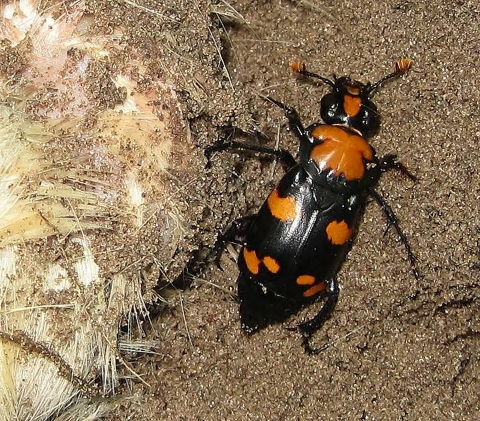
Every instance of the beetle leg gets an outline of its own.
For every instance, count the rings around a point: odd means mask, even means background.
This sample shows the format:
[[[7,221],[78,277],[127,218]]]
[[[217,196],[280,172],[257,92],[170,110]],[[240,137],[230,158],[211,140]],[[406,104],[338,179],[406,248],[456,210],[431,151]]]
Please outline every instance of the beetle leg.
[[[379,165],[382,172],[385,172],[394,169],[399,171],[413,181],[416,181],[416,176],[411,173],[402,163],[397,160],[397,156],[394,154],[387,154],[379,160]]]
[[[398,219],[390,206],[382,196],[373,189],[369,189],[367,193],[372,196],[383,211],[387,219],[388,223],[388,227],[393,226],[397,232],[405,248],[407,253],[408,259],[412,268],[412,271],[417,281],[420,277],[419,273],[416,267],[416,260],[415,256],[412,251],[408,239],[400,227]]]
[[[240,149],[250,151],[257,152],[274,156],[281,161],[287,171],[291,168],[297,164],[295,158],[287,151],[283,149],[274,149],[258,145],[247,144],[240,142],[229,140],[217,144],[206,148],[204,152],[207,158],[208,162],[207,166],[209,166],[210,160],[213,153],[222,151]]]
[[[298,327],[303,336],[303,340],[302,344],[307,354],[317,354],[322,352],[329,347],[328,343],[319,348],[311,348],[310,341],[311,337],[317,330],[321,328],[328,319],[335,308],[338,300],[339,288],[335,275],[329,282],[327,295],[327,299],[316,316],[310,320],[299,325]]]
[[[214,246],[213,251],[215,258],[214,260],[217,266],[217,267],[221,269],[220,260],[223,250],[227,242],[233,242],[236,240],[241,239],[245,237],[246,233],[255,219],[256,215],[254,214],[234,220],[230,226],[225,233],[218,235],[217,240]]]
[[[285,115],[289,122],[290,127],[301,142],[306,142],[306,144],[311,143],[307,133],[301,121],[297,111],[292,107],[290,107],[268,96],[264,98],[266,99],[279,107],[284,111]]]
[[[244,237],[246,233],[250,227],[256,216],[255,213],[254,215],[250,215],[243,217],[234,220],[230,226],[224,234],[220,236],[223,243],[227,242],[231,242],[237,239]]]
[[[213,248],[203,247],[193,254],[193,255],[186,265],[183,271],[173,280],[164,279],[164,275],[160,275],[155,291],[160,295],[162,295],[161,291],[167,288],[185,289],[191,282],[193,278],[192,274],[198,273],[204,266],[205,264],[215,262],[218,268],[222,269],[220,263],[220,259],[226,242],[232,242],[245,236],[256,215],[249,215],[235,220],[224,234],[219,234]]]

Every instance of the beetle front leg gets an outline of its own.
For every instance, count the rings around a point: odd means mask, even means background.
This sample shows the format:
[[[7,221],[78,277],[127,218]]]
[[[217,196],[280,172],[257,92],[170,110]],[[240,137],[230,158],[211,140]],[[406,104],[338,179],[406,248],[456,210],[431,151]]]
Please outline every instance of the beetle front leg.
[[[289,122],[290,127],[301,142],[305,141],[308,143],[310,143],[307,133],[301,121],[297,111],[292,107],[290,107],[268,96],[267,95],[266,99],[279,107],[284,111],[285,115]]]

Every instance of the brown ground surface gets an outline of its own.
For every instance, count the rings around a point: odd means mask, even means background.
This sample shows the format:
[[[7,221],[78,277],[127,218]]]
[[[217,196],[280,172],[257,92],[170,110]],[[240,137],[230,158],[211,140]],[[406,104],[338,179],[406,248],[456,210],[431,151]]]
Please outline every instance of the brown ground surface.
[[[132,40],[159,69],[175,79],[183,96],[194,140],[200,149],[216,141],[218,128],[229,125],[263,132],[274,146],[278,131],[281,146],[295,153],[297,145],[280,111],[262,100],[257,93],[268,94],[297,108],[306,123],[318,120],[318,100],[327,88],[295,78],[288,69],[289,60],[303,59],[311,70],[323,75],[346,74],[373,82],[391,70],[395,59],[409,56],[415,63],[409,75],[389,84],[374,97],[383,117],[381,132],[371,141],[379,155],[395,152],[419,178],[415,184],[393,174],[385,175],[378,188],[393,206],[417,256],[422,278],[417,282],[411,272],[403,248],[392,229],[384,237],[385,223],[381,210],[373,204],[367,207],[356,242],[338,276],[342,293],[334,315],[314,339],[317,344],[330,343],[331,347],[318,356],[304,355],[298,334],[278,324],[248,338],[239,329],[238,305],[233,299],[237,269],[225,252],[223,272],[211,266],[197,277],[190,288],[173,296],[172,305],[149,329],[147,339],[160,341],[155,353],[131,363],[151,387],[135,381],[124,382],[125,399],[108,420],[428,420],[480,420],[479,395],[479,244],[480,220],[479,121],[480,91],[478,84],[480,32],[478,3],[473,1],[384,1],[372,2],[235,0],[217,3],[182,1],[167,4],[154,0],[140,3],[150,11],[115,2],[90,2],[92,11],[107,24],[130,22]],[[222,154],[214,156],[212,169],[198,173],[197,194],[190,212],[202,213],[198,239],[207,244],[236,217],[255,212],[283,172],[279,165],[267,160],[250,159],[244,154]]]

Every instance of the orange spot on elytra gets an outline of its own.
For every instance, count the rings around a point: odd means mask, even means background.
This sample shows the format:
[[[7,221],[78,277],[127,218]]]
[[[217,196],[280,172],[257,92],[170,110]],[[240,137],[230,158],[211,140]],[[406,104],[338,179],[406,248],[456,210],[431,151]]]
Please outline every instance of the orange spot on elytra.
[[[313,285],[315,281],[315,277],[310,275],[301,275],[297,277],[296,282],[299,285]]]
[[[321,283],[314,285],[310,288],[306,290],[303,294],[304,297],[310,297],[326,289],[326,284],[325,282],[321,282]]]
[[[352,237],[353,233],[353,229],[349,228],[348,224],[344,221],[336,222],[338,221],[331,221],[326,228],[326,231],[328,238],[332,244],[336,245],[340,245],[344,244]]]
[[[349,117],[353,117],[356,116],[360,112],[361,108],[362,99],[359,97],[357,97],[349,95],[345,95],[344,98],[343,106],[346,113]]]
[[[269,196],[267,200],[268,206],[272,215],[278,219],[283,222],[287,221],[291,221],[295,219],[297,215],[296,203],[294,198],[290,197],[280,197],[276,188]]]
[[[250,251],[246,248],[244,248],[243,252],[243,256],[247,267],[250,272],[255,275],[259,274],[259,269],[260,261],[257,256],[255,250]]]
[[[364,160],[373,160],[373,150],[366,140],[361,136],[350,132],[336,126],[322,125],[317,127],[313,130],[312,135],[321,142],[312,149],[310,156],[316,163],[321,170],[332,169],[336,177],[343,174],[346,180],[351,181],[361,179],[365,172],[365,165]]]
[[[272,273],[276,273],[280,270],[280,266],[277,261],[273,258],[269,256],[267,256],[262,259],[262,260],[266,268]]]

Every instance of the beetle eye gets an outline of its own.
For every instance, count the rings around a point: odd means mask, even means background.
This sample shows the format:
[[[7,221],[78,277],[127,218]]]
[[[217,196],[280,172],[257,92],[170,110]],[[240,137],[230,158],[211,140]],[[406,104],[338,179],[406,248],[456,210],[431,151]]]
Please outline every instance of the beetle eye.
[[[338,94],[333,93],[329,93],[322,98],[320,104],[320,113],[321,117],[326,124],[335,123],[337,117],[340,104],[338,100]]]
[[[380,121],[378,116],[377,107],[369,100],[367,100],[362,103],[361,118],[361,127],[358,128],[364,135],[368,137],[374,134],[378,130]]]

